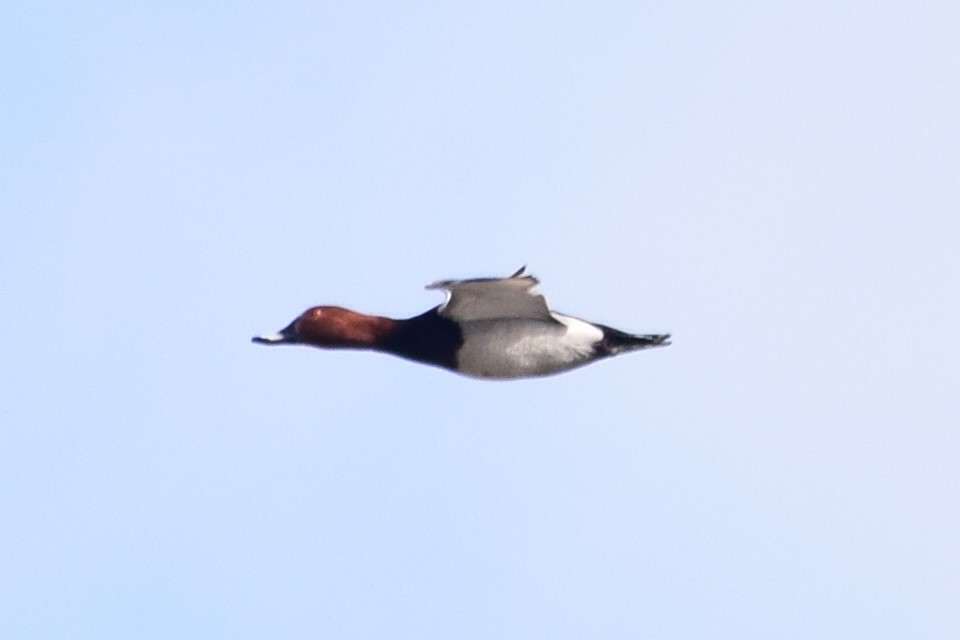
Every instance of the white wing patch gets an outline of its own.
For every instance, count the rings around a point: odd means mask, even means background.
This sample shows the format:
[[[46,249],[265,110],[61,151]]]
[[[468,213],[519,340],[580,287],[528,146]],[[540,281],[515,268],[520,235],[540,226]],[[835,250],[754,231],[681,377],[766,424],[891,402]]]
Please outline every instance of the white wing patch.
[[[448,288],[443,288],[439,290],[441,290],[444,296],[444,300],[438,308],[438,312],[443,312],[446,308],[452,297],[452,293]],[[433,285],[429,285],[425,288],[430,289]]]

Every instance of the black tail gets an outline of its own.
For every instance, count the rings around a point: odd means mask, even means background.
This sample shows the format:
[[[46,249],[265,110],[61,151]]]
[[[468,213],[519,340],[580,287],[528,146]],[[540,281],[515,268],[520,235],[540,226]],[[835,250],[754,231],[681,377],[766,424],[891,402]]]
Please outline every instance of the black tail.
[[[654,347],[670,345],[670,334],[650,334],[638,335],[630,334],[604,326],[603,328],[604,337],[599,347],[610,356],[625,352]]]

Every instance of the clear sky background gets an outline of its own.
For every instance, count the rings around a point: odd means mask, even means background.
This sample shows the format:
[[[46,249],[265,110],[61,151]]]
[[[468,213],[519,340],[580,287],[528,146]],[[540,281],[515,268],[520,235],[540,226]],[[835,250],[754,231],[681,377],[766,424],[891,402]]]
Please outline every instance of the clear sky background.
[[[513,2],[7,3],[0,12],[0,176],[3,345],[0,390],[0,638],[345,638],[349,639],[960,638],[960,7],[954,2]],[[311,304],[337,304],[384,315],[412,316],[442,301],[422,285],[441,278],[504,275],[527,263],[556,309],[634,332],[672,331],[674,346],[618,358],[553,378],[505,383],[475,381],[382,355],[255,346],[250,336],[279,329]]]

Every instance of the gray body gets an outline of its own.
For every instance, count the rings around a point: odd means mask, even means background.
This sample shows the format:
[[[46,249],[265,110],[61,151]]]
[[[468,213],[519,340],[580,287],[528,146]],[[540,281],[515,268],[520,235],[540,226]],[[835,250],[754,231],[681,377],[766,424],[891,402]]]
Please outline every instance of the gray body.
[[[592,339],[577,339],[575,332],[572,341],[570,328],[560,322],[517,318],[502,318],[462,322],[461,327],[463,342],[457,354],[457,370],[467,376],[485,378],[510,378],[540,376],[558,373],[586,364],[599,356],[594,346],[603,336],[598,329]]]

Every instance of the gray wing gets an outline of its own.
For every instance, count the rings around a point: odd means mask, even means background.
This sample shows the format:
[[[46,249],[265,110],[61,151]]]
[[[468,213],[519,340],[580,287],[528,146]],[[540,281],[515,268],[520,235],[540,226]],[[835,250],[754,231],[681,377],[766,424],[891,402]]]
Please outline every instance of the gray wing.
[[[540,282],[532,275],[524,275],[525,266],[507,278],[487,278],[441,281],[428,285],[427,289],[439,289],[445,291],[448,299],[437,309],[440,315],[455,321],[471,321],[504,318],[532,319],[551,322],[557,322],[551,315],[544,297],[531,290]]]

